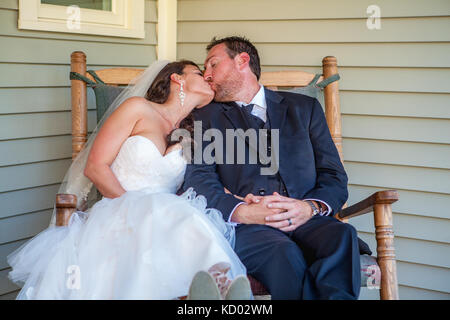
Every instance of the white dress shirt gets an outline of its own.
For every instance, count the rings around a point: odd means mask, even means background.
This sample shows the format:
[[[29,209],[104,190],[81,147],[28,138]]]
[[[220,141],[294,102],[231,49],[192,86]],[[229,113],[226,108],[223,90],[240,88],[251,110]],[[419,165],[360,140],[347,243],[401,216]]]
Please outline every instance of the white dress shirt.
[[[260,89],[254,97],[250,102],[249,104],[254,104],[254,106],[251,112],[253,115],[258,117],[265,122],[266,122],[267,117],[266,113],[267,107],[265,96],[264,86],[260,85]],[[248,105],[244,102],[240,101],[236,101],[236,105],[237,104],[241,107],[244,105]]]
[[[260,84],[260,88],[259,90],[250,102],[249,104],[255,104],[251,112],[253,115],[258,117],[266,123],[267,117],[267,102],[266,102],[264,86]],[[327,206],[327,210],[321,214],[324,216],[329,215],[332,211],[330,206],[325,202],[321,200],[317,199],[301,199],[304,200],[311,200],[322,203]],[[246,202],[241,202],[236,205],[233,209],[229,217],[228,222],[232,223],[232,224],[236,225],[239,223],[232,222],[231,219],[237,207],[243,204],[246,204]],[[240,107],[247,104],[241,101],[236,101],[236,103]]]

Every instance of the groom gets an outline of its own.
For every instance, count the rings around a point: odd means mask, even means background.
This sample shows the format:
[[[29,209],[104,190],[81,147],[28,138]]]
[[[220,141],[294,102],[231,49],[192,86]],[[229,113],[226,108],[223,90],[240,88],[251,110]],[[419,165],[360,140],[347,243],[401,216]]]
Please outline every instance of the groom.
[[[236,224],[236,239],[235,250],[250,275],[262,282],[274,299],[357,299],[360,291],[360,255],[356,230],[350,225],[337,220],[331,216],[340,210],[347,199],[347,177],[329,132],[322,108],[318,100],[304,95],[284,92],[275,92],[267,89],[258,83],[261,71],[258,53],[253,44],[241,37],[230,37],[221,39],[214,38],[207,48],[204,78],[215,92],[215,102],[194,112],[195,119],[202,122],[203,131],[213,128],[220,131],[225,138],[227,129],[258,130],[279,130],[279,141],[272,141],[279,145],[279,162],[275,171],[263,175],[261,170],[272,165],[260,161],[252,164],[247,161],[252,148],[246,139],[245,148],[246,162],[205,162],[188,165],[182,190],[192,187],[207,198],[208,207],[220,209],[225,220]],[[235,135],[234,154],[239,153],[237,141],[240,137]],[[224,150],[229,151],[224,138],[213,142],[224,144]],[[268,146],[274,137],[268,134]],[[202,151],[210,143],[203,142]],[[246,197],[245,202],[237,196]],[[272,150],[268,147],[268,157]]]

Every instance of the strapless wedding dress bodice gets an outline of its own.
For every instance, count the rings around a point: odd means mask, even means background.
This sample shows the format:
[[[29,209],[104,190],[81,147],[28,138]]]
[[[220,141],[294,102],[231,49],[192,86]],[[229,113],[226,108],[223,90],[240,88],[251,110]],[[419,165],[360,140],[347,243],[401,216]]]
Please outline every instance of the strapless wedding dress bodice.
[[[152,140],[140,135],[135,135],[126,139],[111,167],[113,172],[124,189],[128,191],[142,190],[149,193],[158,192],[162,192],[175,193],[183,181],[187,163],[182,154],[182,149],[175,149],[163,156],[158,149]]]
[[[186,295],[195,273],[201,270],[207,270],[216,263],[225,262],[230,264],[230,278],[246,274],[246,270],[233,250],[234,228],[224,221],[219,210],[207,207],[206,198],[190,188],[181,195],[175,195],[183,180],[187,164],[180,149],[176,149],[163,156],[152,141],[142,136],[132,136],[126,139],[111,166],[113,172],[126,192],[122,196],[113,199],[105,198],[99,201],[87,212],[77,212],[73,214],[67,227],[49,227],[8,256],[7,260],[12,268],[9,278],[23,287],[17,299],[172,299]]]

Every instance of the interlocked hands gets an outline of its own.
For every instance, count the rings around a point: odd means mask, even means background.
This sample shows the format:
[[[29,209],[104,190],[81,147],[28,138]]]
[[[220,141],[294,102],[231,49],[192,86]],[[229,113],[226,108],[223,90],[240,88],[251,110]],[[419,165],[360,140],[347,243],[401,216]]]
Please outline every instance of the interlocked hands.
[[[249,194],[243,198],[235,195],[234,196],[246,203],[237,207],[232,217],[232,221],[235,222],[247,224],[264,224],[281,230],[287,232],[294,230],[308,221],[312,216],[312,208],[304,201],[292,198],[286,197],[274,192],[273,195],[263,196],[258,196],[251,194]],[[225,193],[230,193],[226,188]]]

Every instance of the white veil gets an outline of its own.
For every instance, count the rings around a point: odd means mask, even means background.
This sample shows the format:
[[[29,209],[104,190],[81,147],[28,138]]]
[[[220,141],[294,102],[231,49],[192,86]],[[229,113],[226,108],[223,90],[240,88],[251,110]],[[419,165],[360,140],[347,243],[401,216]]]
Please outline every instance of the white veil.
[[[73,161],[66,173],[57,194],[73,194],[77,196],[77,209],[80,209],[83,204],[83,210],[89,207],[91,203],[97,201],[97,192],[95,186],[93,189],[93,184],[83,173],[90,150],[100,128],[108,117],[127,99],[134,96],[144,97],[156,77],[159,73],[170,61],[164,60],[158,60],[153,63],[140,75],[133,79],[123,91],[118,95],[105,112],[90,136],[83,149]],[[55,226],[56,222],[56,207],[54,207],[53,214],[50,222],[50,226]]]

